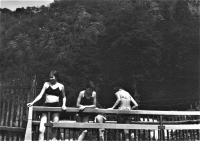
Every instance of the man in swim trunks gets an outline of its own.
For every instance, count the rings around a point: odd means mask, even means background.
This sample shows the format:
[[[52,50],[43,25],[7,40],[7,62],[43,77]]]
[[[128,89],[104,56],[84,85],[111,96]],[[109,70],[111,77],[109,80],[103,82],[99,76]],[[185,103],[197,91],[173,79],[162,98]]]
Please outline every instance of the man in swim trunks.
[[[115,95],[117,99],[113,106],[110,108],[107,109],[113,109],[117,107],[118,105],[118,109],[123,110],[132,110],[139,106],[138,105],[137,103],[129,93],[122,88],[120,87],[116,87],[114,88],[115,94]],[[119,123],[130,124],[131,122],[131,117],[128,115],[122,115],[118,116],[117,122]],[[125,135],[126,141],[129,141],[129,131],[128,129],[124,129],[124,133]],[[131,104],[132,102],[134,106],[132,107],[131,108]]]

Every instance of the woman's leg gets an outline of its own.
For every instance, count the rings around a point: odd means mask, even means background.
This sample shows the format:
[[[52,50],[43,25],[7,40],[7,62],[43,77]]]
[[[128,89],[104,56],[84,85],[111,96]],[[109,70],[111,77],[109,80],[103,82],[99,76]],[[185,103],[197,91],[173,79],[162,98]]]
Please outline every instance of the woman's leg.
[[[53,128],[52,131],[52,140],[58,140],[56,139],[57,137],[57,128]],[[53,122],[58,122],[59,120],[59,113],[54,113],[53,116]]]
[[[39,141],[44,141],[44,135],[45,129],[45,125],[44,125],[47,121],[47,114],[46,113],[42,113],[40,124],[39,131]]]
[[[101,115],[97,115],[95,118],[95,122],[98,123],[104,123],[104,119],[105,120],[103,116]],[[104,141],[104,133],[105,129],[99,129],[99,137],[100,141]]]
[[[83,130],[81,134],[78,139],[78,141],[82,141],[85,137],[86,133],[87,135],[87,130]],[[89,116],[86,116],[81,118],[83,122],[89,122]]]

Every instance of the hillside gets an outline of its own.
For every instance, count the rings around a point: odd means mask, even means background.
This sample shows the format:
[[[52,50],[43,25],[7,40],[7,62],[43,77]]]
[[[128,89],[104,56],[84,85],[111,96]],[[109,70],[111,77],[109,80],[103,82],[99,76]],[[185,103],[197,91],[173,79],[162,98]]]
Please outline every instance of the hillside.
[[[38,81],[39,88],[46,79],[50,70],[57,69],[61,74],[60,82],[65,84],[68,95],[68,106],[74,106],[78,93],[84,86],[86,81],[89,79],[95,82],[99,101],[104,107],[108,107],[113,104],[114,98],[112,88],[117,82],[131,93],[138,101],[141,109],[182,109],[186,107],[191,103],[199,101],[199,13],[198,9],[199,5],[198,1],[193,0],[159,1],[148,0],[144,2],[139,1],[88,0],[60,0],[50,4],[49,6],[18,8],[13,12],[6,9],[1,9],[0,41],[1,43],[0,50],[0,72],[4,77],[13,76],[14,74],[23,73],[30,77],[36,74]]]

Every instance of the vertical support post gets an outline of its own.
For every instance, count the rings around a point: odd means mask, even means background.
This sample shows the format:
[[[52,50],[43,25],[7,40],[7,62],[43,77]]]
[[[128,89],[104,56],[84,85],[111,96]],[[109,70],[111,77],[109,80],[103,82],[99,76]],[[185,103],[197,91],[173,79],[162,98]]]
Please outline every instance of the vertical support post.
[[[2,113],[2,105],[3,101],[2,90],[1,92],[2,88],[2,84],[1,73],[0,76],[0,119],[2,119],[2,115],[1,117]],[[0,122],[0,124],[1,124],[1,123]]]
[[[28,121],[26,129],[25,136],[24,140],[32,140],[32,119],[33,111],[33,107],[29,107],[29,110]]]
[[[48,112],[47,119],[47,125],[48,123],[47,130],[47,141],[49,141],[50,129],[50,125],[49,127],[50,121],[50,112]]]
[[[161,114],[160,116],[160,140],[163,141],[163,133],[164,131],[163,128],[164,130],[163,125],[163,118],[162,120],[163,116]]]

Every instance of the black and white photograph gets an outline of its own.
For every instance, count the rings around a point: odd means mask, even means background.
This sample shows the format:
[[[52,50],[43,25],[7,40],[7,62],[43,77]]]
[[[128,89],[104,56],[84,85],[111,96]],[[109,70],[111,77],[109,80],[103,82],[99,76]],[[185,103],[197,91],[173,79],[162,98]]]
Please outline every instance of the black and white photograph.
[[[200,141],[200,0],[195,0],[0,0],[0,141]]]

